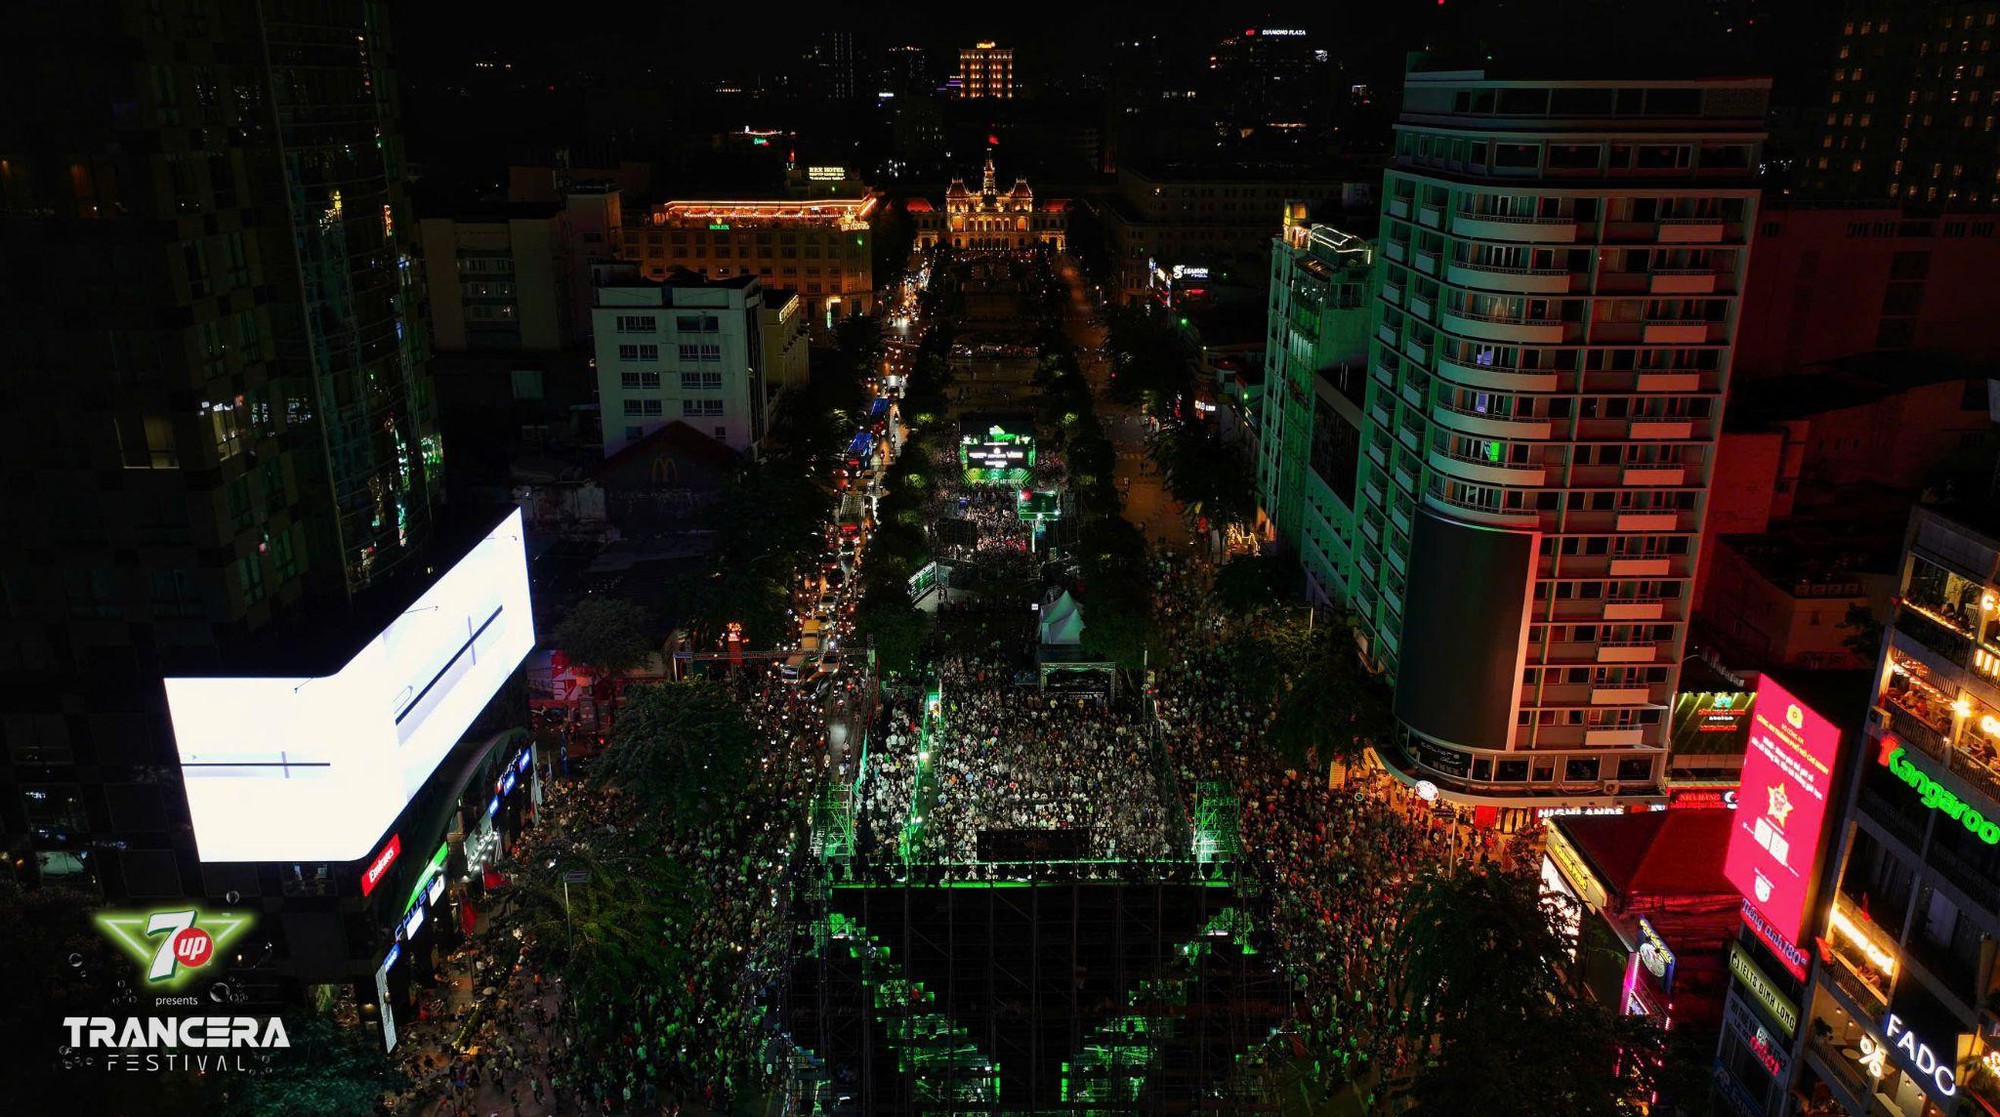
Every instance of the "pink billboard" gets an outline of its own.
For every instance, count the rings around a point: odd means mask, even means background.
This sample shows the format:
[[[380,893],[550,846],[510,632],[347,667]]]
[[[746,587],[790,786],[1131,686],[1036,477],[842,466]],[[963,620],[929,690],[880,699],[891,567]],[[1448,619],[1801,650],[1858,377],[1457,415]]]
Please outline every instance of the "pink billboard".
[[[1775,931],[1795,946],[1805,941],[1803,921],[1818,868],[1818,853],[1827,810],[1827,799],[1840,733],[1832,723],[1807,707],[1767,675],[1760,680],[1754,705],[1734,826],[1726,852],[1725,874]]]

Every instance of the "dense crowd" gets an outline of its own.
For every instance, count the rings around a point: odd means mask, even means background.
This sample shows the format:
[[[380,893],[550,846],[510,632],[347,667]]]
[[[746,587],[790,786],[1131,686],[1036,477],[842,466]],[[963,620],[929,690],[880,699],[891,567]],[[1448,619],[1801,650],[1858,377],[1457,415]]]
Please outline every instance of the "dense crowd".
[[[787,964],[782,921],[783,894],[807,824],[806,807],[829,766],[824,717],[800,688],[767,671],[738,672],[731,684],[757,735],[757,775],[697,819],[667,827],[641,827],[632,801],[618,790],[575,779],[551,780],[535,821],[497,863],[477,930],[442,965],[444,981],[425,998],[423,1018],[408,1029],[397,1052],[414,1085],[395,1101],[399,1109],[427,1114],[542,1113],[673,1113],[686,1104],[717,1110],[763,1086],[786,1054],[780,1028],[764,1017]],[[562,926],[518,919],[517,889],[555,866],[629,847],[629,838],[641,830],[658,842],[657,856],[684,869],[693,886],[678,920],[661,931],[689,960],[679,984],[650,988],[569,990],[559,976],[567,957]]]
[[[973,665],[949,659],[939,666],[945,714],[930,756],[937,780],[936,798],[923,823],[926,843],[939,859],[958,862],[974,860],[980,830],[1086,830],[1091,859],[1150,858],[1165,854],[1167,833],[1153,750],[1144,725],[1131,709],[1117,707],[1100,694],[1081,695],[986,683]]]
[[[1379,774],[1289,770],[1261,740],[1275,717],[1269,699],[1245,693],[1223,659],[1234,626],[1273,622],[1220,611],[1201,562],[1163,553],[1153,560],[1155,619],[1167,656],[1145,701],[1039,688],[1032,670],[1036,639],[1032,602],[1043,579],[1010,488],[938,485],[928,513],[970,522],[977,541],[950,556],[979,569],[980,591],[940,604],[928,684],[885,695],[879,710],[856,712],[869,726],[867,760],[829,753],[826,709],[803,687],[761,670],[733,670],[729,686],[758,734],[754,774],[742,788],[719,789],[714,809],[674,825],[645,827],[661,859],[687,869],[693,892],[684,917],[664,931],[688,958],[676,984],[571,992],[556,978],[565,954],[546,927],[509,924],[506,887],[495,890],[477,932],[446,963],[473,993],[457,1002],[439,995],[400,1052],[416,1084],[398,1106],[427,1113],[616,1112],[718,1111],[763,1089],[788,1053],[781,1024],[766,1017],[787,967],[783,915],[790,874],[803,863],[813,803],[828,782],[858,777],[855,820],[860,872],[927,863],[946,875],[982,873],[980,834],[1012,830],[1072,834],[1089,860],[1154,861],[1186,856],[1186,823],[1195,789],[1220,787],[1233,801],[1244,866],[1254,877],[1276,963],[1294,986],[1292,1036],[1350,1077],[1392,1072],[1405,1057],[1395,984],[1398,920],[1412,886],[1430,874],[1503,856],[1496,838],[1423,804]],[[503,874],[530,874],[570,853],[618,845],[644,824],[621,793],[556,779],[533,826],[498,866]],[[938,476],[960,477],[954,452],[939,450]]]
[[[1412,883],[1457,863],[1479,864],[1503,854],[1499,837],[1461,824],[1448,812],[1428,807],[1379,772],[1358,772],[1337,785],[1321,773],[1289,770],[1273,751],[1258,746],[1274,715],[1269,702],[1252,701],[1232,685],[1220,651],[1227,627],[1258,620],[1224,616],[1209,600],[1206,569],[1181,557],[1157,558],[1158,618],[1174,655],[1158,675],[1158,706],[1184,787],[1219,780],[1238,797],[1239,832],[1246,858],[1272,898],[1271,927],[1279,959],[1297,988],[1298,1029],[1313,1050],[1356,1076],[1366,1068],[1393,1069],[1403,1056],[1393,983],[1399,970],[1393,955],[1399,916]]]

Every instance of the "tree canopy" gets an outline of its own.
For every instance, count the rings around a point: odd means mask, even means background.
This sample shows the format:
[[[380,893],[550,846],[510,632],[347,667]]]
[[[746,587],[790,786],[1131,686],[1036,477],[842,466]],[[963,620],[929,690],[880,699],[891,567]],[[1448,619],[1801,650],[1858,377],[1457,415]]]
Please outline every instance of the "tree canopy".
[[[1411,1097],[1413,1113],[1425,1116],[1477,1112],[1490,1117],[1637,1117],[1665,1055],[1662,1035],[1651,1022],[1573,995],[1559,969],[1575,945],[1559,930],[1566,898],[1541,895],[1536,880],[1490,867],[1429,878],[1414,888],[1397,944],[1405,963],[1399,996],[1407,1014],[1406,1039],[1429,1054],[1419,1065]]]
[[[566,652],[572,661],[584,664],[606,675],[619,675],[639,665],[652,653],[658,650],[661,642],[654,633],[645,610],[629,601],[606,597],[585,597],[577,603],[557,629],[554,637],[556,644]]]
[[[596,761],[595,773],[605,784],[625,789],[634,796],[642,815],[671,820],[699,816],[721,795],[736,793],[755,754],[754,734],[743,712],[719,684],[697,679],[629,689],[606,752]]]

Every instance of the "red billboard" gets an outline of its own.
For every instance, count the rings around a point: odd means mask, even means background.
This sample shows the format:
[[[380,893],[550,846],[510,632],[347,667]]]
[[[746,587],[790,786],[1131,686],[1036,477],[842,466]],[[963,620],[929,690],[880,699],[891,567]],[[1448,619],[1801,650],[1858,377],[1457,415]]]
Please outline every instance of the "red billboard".
[[[1839,744],[1839,730],[1767,676],[1760,680],[1754,704],[1735,821],[1726,853],[1725,875],[1777,933],[1794,945],[1805,942],[1803,922],[1815,878],[1832,772]]]

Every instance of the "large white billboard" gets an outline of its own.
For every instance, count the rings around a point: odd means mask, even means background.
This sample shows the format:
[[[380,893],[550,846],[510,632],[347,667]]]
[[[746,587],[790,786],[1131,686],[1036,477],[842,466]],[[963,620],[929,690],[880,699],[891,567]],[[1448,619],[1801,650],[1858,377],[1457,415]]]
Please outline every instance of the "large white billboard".
[[[354,861],[365,857],[535,643],[521,513],[516,510],[333,676],[300,678],[169,678],[165,688],[199,853],[203,861]]]

